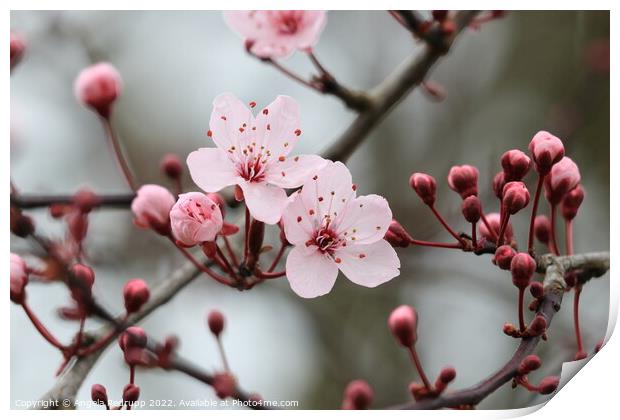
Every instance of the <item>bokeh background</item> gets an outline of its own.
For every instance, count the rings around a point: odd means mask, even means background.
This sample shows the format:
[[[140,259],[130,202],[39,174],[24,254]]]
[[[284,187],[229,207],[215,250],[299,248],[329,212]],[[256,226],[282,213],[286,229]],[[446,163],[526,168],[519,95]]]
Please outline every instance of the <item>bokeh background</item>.
[[[157,168],[160,158],[171,151],[182,156],[205,144],[212,99],[221,92],[231,91],[244,100],[267,104],[279,93],[293,96],[301,103],[303,136],[299,146],[300,152],[319,152],[339,136],[355,116],[336,99],[308,90],[246,54],[239,37],[225,26],[220,12],[199,11],[187,12],[22,12],[11,13],[11,27],[27,37],[28,53],[11,77],[11,175],[23,193],[70,193],[85,185],[99,192],[126,192],[95,115],[78,105],[71,86],[78,71],[93,61],[108,60],[120,70],[125,86],[113,119],[140,182],[167,183]],[[418,378],[405,353],[397,347],[385,324],[393,307],[404,302],[417,308],[420,318],[418,351],[428,374],[434,377],[442,366],[452,364],[458,372],[453,388],[472,385],[497,368],[512,354],[516,342],[501,333],[502,323],[516,321],[516,292],[508,274],[491,265],[489,256],[477,257],[449,250],[411,248],[400,250],[402,276],[376,289],[359,288],[341,277],[330,295],[310,301],[296,297],[283,278],[244,293],[224,288],[202,276],[142,324],[155,338],[174,333],[181,338],[181,354],[210,370],[221,367],[215,344],[205,327],[205,313],[214,307],[226,313],[228,323],[224,338],[229,360],[243,387],[272,400],[299,400],[301,408],[338,408],[347,381],[363,377],[376,391],[375,408],[409,400],[407,384]],[[439,181],[438,205],[454,225],[463,227],[458,196],[449,190],[444,179],[451,164],[471,163],[481,170],[480,186],[487,210],[498,207],[489,187],[503,151],[513,147],[525,150],[533,133],[544,128],[564,139],[568,155],[579,164],[587,197],[576,222],[576,252],[609,249],[609,14],[605,12],[510,12],[505,18],[466,32],[432,73],[431,79],[443,85],[449,96],[438,103],[417,90],[401,103],[348,161],[362,194],[379,193],[388,198],[395,216],[419,239],[444,240],[448,238],[406,183],[412,171],[431,172]],[[382,80],[404,59],[422,48],[384,11],[365,12],[331,12],[316,53],[341,82],[351,87],[370,88]],[[126,279],[140,276],[155,286],[183,260],[161,237],[133,228],[130,211],[103,210],[93,213],[86,249],[97,276],[94,289],[101,302],[117,312],[122,309],[121,288]],[[60,355],[36,333],[21,310],[11,305],[11,401],[37,398],[52,386]],[[137,372],[142,399],[214,399],[211,389],[180,374],[155,370]],[[546,342],[537,349],[545,364],[533,379],[560,372],[562,362],[571,359],[575,351],[569,293]],[[587,285],[582,295],[582,321],[585,347],[590,352],[606,332],[610,283],[606,276]],[[55,310],[70,299],[63,285],[28,286],[32,306],[59,337],[68,342],[77,325],[57,318]],[[88,401],[92,382],[106,385],[111,398],[119,398],[128,376],[119,348],[113,344],[88,377],[78,397]],[[541,402],[543,398],[505,385],[478,408],[514,408]],[[41,230],[59,237],[63,227],[41,210],[32,212]],[[297,54],[284,63],[302,74],[313,71],[305,56]],[[27,256],[37,249],[23,240],[11,237],[12,250]],[[525,243],[527,211],[514,218],[518,241]],[[196,189],[187,176],[185,188]]]

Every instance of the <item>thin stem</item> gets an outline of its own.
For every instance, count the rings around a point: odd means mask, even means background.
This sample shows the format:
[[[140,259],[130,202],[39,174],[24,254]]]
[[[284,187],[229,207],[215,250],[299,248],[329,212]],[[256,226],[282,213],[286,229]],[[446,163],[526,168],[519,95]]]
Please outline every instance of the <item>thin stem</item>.
[[[559,249],[557,245],[556,236],[556,227],[557,209],[557,205],[553,204],[551,206],[551,241],[550,239],[551,245],[551,249],[554,254],[559,255],[560,255]]]
[[[31,309],[25,300],[21,305],[34,326],[37,330],[51,345],[64,352],[67,348],[54,337],[50,332],[41,322]]]
[[[582,289],[582,285],[576,285],[575,290],[573,301],[573,310],[574,326],[577,345],[577,355],[580,355],[584,353],[583,343],[580,329],[579,314],[579,307],[580,297]]]
[[[288,77],[314,90],[318,90],[316,86],[312,83],[308,81],[284,67],[276,61],[271,59],[265,59],[262,61],[265,61],[273,66],[278,70]]]
[[[573,221],[571,220],[566,220],[565,225],[566,247],[566,251],[567,255],[573,255],[574,251],[573,240]]]
[[[492,227],[488,221],[484,212],[481,212],[481,219],[483,222],[488,231],[491,236],[490,240],[495,241],[497,240],[497,233],[493,227]]]
[[[249,234],[251,222],[251,216],[248,208],[246,204],[245,213],[245,230],[244,235],[245,233],[244,242],[244,261],[247,261],[249,248]]]
[[[526,327],[524,317],[524,300],[525,288],[520,287],[522,288],[519,288],[518,305],[518,306],[519,328],[522,333],[526,330]]]
[[[223,264],[224,266],[224,270],[228,272],[233,278],[237,279],[236,273],[234,269],[233,268],[217,243],[215,243],[215,244],[217,255]]]
[[[135,365],[131,364],[129,367],[130,369],[130,373],[129,382],[130,384],[134,384],[135,382]]]
[[[261,279],[274,279],[282,277],[286,275],[286,271],[276,272],[260,272],[260,271],[255,273],[255,276]]]
[[[315,55],[313,51],[308,51],[308,55],[310,59],[313,64],[321,74],[328,77],[333,79],[333,77],[320,62],[316,56]]]
[[[478,248],[477,233],[477,223],[475,222],[473,223],[472,224],[472,232],[471,237],[472,235],[472,240],[473,248],[476,249]]]
[[[463,245],[464,241],[447,223],[441,215],[437,210],[434,205],[429,205],[429,207],[435,216],[448,232],[458,241]]]
[[[177,247],[188,260],[194,264],[197,268],[211,277],[215,280],[223,284],[229,286],[233,286],[230,280],[216,273],[195,259],[193,255],[183,248],[175,244]]]
[[[125,179],[127,183],[132,191],[137,191],[137,185],[131,170],[122,152],[122,148],[117,136],[112,126],[109,118],[102,117],[101,120],[103,124],[106,134],[111,145],[118,164]]]
[[[538,174],[538,181],[534,198],[531,215],[528,239],[528,252],[533,255],[534,251],[534,226],[540,197],[544,180],[545,177]]]
[[[442,248],[458,249],[462,249],[462,245],[460,242],[455,244],[453,243],[444,243],[427,241],[414,239],[413,238],[409,240],[412,245],[424,246]]]
[[[510,215],[504,208],[503,217],[501,218],[502,222],[500,228],[496,245],[498,247],[502,245],[506,229],[508,225]]]
[[[287,244],[283,242],[282,242],[279,250],[271,265],[270,266],[267,271],[272,272],[277,266],[285,251]]]
[[[230,242],[227,236],[222,236],[224,241],[225,247],[234,266],[239,266],[239,262],[236,255],[235,251],[234,251]]]
[[[223,344],[220,336],[219,335],[216,339],[222,362],[226,371],[226,372],[230,372],[230,368],[227,359],[223,346]]]
[[[423,369],[420,361],[414,346],[408,347],[408,350],[410,355],[413,363],[424,385],[429,391],[433,389]]]

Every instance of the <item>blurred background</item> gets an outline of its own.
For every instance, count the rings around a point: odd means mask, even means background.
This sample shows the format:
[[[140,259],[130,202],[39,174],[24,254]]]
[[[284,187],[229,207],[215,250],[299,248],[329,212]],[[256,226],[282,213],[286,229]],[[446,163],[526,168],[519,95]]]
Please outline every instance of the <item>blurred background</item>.
[[[95,114],[81,107],[73,97],[72,83],[79,71],[93,61],[105,60],[115,64],[124,79],[124,90],[112,118],[140,182],[168,185],[158,169],[161,156],[172,151],[183,157],[205,143],[212,100],[218,94],[229,90],[247,102],[268,103],[278,94],[291,95],[301,103],[303,136],[298,152],[319,152],[337,138],[355,116],[336,99],[308,90],[245,53],[241,39],[225,25],[220,12],[11,12],[11,27],[28,39],[27,55],[11,76],[11,176],[22,193],[71,193],[85,185],[101,193],[126,192]],[[503,322],[516,322],[516,291],[507,272],[500,272],[485,255],[478,257],[454,251],[413,247],[399,250],[402,266],[401,276],[373,290],[357,286],[341,277],[330,295],[308,301],[295,296],[284,278],[241,293],[200,277],[142,324],[149,334],[161,338],[173,332],[181,338],[180,353],[207,369],[221,368],[216,346],[204,323],[206,311],[217,308],[227,315],[227,327],[223,338],[229,361],[242,386],[271,400],[299,400],[301,408],[338,408],[344,388],[351,379],[364,378],[375,388],[375,408],[410,400],[406,385],[418,378],[405,353],[398,347],[385,324],[390,311],[399,304],[413,304],[420,316],[418,351],[428,375],[434,377],[445,364],[456,367],[455,389],[475,384],[510,358],[517,342],[501,333]],[[466,228],[461,218],[459,197],[446,186],[445,178],[451,165],[469,163],[480,168],[480,186],[487,211],[495,211],[498,204],[490,188],[493,175],[500,169],[499,156],[509,148],[525,149],[535,131],[547,129],[564,140],[568,155],[579,164],[587,196],[575,224],[576,252],[609,249],[609,13],[605,12],[510,12],[506,17],[465,32],[429,77],[444,86],[449,96],[440,103],[417,90],[401,103],[356,152],[348,163],[361,194],[380,193],[389,200],[394,214],[418,239],[449,240],[407,184],[413,170],[433,174],[439,182],[438,208],[459,228]],[[382,81],[401,61],[421,48],[385,11],[331,13],[315,53],[345,86],[367,89]],[[140,276],[155,286],[183,261],[167,242],[150,232],[134,229],[129,210],[100,210],[93,213],[85,250],[97,275],[94,292],[106,307],[121,312],[121,288],[127,279]],[[61,356],[34,331],[22,310],[11,305],[11,401],[38,398],[52,386]],[[181,374],[154,370],[137,372],[142,399],[214,399],[211,389]],[[575,354],[570,293],[555,320],[548,340],[537,348],[544,365],[533,377],[535,382],[547,374],[560,374],[561,364]],[[609,300],[608,276],[588,283],[582,294],[582,325],[586,350],[590,352],[606,332]],[[70,340],[78,325],[57,318],[56,309],[71,299],[63,285],[29,285],[30,304],[62,341]],[[112,399],[119,399],[128,376],[119,348],[112,344],[87,379],[77,398],[88,401],[92,383],[104,383]],[[516,408],[543,401],[542,397],[505,385],[478,408]],[[63,226],[42,210],[31,212],[41,230],[52,236],[63,235]],[[305,76],[313,70],[305,56],[298,53],[283,63]],[[525,243],[529,210],[513,218],[518,241]],[[12,251],[28,256],[35,248],[22,239],[11,237]],[[186,175],[185,189],[197,189]]]

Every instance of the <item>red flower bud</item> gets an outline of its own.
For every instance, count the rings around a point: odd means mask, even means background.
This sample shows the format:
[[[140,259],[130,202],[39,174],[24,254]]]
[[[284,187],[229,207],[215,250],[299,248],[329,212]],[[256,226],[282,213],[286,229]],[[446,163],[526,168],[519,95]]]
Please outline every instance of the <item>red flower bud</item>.
[[[146,346],[147,342],[147,337],[145,331],[139,327],[133,326],[126,329],[120,336],[118,340],[120,348],[125,352],[128,350],[133,348],[142,349]]]
[[[99,196],[89,189],[85,188],[77,191],[73,197],[73,204],[78,208],[81,213],[89,213],[92,209],[100,204],[101,200]]]
[[[436,183],[435,179],[431,176],[427,174],[423,173],[413,173],[409,180],[409,184],[412,189],[414,189],[417,194],[425,204],[430,206],[434,205],[436,198]]]
[[[225,319],[223,314],[220,311],[214,310],[208,313],[207,322],[209,328],[213,335],[219,337],[224,328],[225,324]]]
[[[374,397],[374,393],[368,382],[361,380],[354,380],[348,384],[345,390],[343,406],[355,410],[363,410],[368,409],[371,404]]]
[[[564,197],[561,204],[561,210],[563,217],[567,220],[571,220],[575,218],[579,209],[579,208],[583,201],[585,196],[585,193],[581,185],[577,185],[577,186],[568,192]]]
[[[497,198],[501,200],[503,192],[503,189],[506,183],[505,174],[502,170],[495,175],[495,176],[493,180],[493,185],[492,183],[493,190]]]
[[[397,247],[402,247],[404,248],[409,246],[412,238],[406,230],[397,220],[393,219],[385,235],[384,239],[388,241],[392,246]]]
[[[518,375],[526,375],[530,372],[536,370],[541,366],[541,362],[540,358],[536,355],[531,354],[525,357],[521,363],[518,369]]]
[[[526,154],[519,150],[513,149],[504,153],[501,158],[501,163],[505,176],[505,181],[521,181],[525,176],[529,170],[531,165],[531,160]]]
[[[108,398],[106,389],[103,385],[99,384],[93,384],[91,388],[91,400],[97,404],[105,405],[108,406]]]
[[[81,264],[76,264],[70,268],[70,274],[69,285],[72,296],[80,308],[84,309],[83,306],[88,305],[92,297],[92,289],[95,279],[95,274],[91,267]]]
[[[540,131],[534,135],[528,147],[535,163],[537,172],[542,176],[546,175],[550,172],[552,167],[564,157],[564,147],[562,142],[560,139],[545,131]]]
[[[414,308],[406,305],[402,305],[393,310],[388,320],[388,325],[392,333],[402,346],[409,348],[417,341],[417,314]]]
[[[530,196],[528,189],[522,181],[513,181],[508,183],[503,187],[502,204],[507,212],[512,215],[524,208],[529,204]]]
[[[474,195],[471,195],[463,200],[462,205],[462,213],[465,219],[470,223],[476,223],[480,220],[482,209],[480,201],[478,197]]]
[[[518,253],[512,258],[510,269],[512,276],[513,284],[519,288],[524,288],[528,286],[533,275],[536,269],[536,262],[528,253]]]
[[[553,393],[557,388],[559,384],[560,378],[556,376],[549,376],[542,379],[538,386],[540,394],[545,395]]]
[[[179,158],[176,154],[166,154],[162,159],[160,163],[160,169],[165,175],[171,179],[175,180],[180,178],[183,172],[183,167],[181,162]]]
[[[536,337],[542,335],[546,330],[547,326],[547,322],[543,315],[539,314],[531,321],[524,335],[528,337]]]
[[[75,94],[80,103],[91,108],[105,118],[109,118],[113,104],[121,92],[122,85],[121,78],[117,70],[113,66],[108,63],[97,63],[86,68],[81,71],[75,80],[74,89]]]
[[[127,281],[123,289],[124,302],[127,313],[132,313],[136,312],[149,300],[150,292],[147,283],[141,279],[132,279]]]
[[[454,367],[448,366],[449,367],[444,367],[440,372],[439,376],[438,377],[438,381],[439,381],[444,384],[448,384],[454,380],[456,376],[456,371]]]
[[[460,195],[464,199],[471,195],[478,195],[478,189],[477,185],[478,179],[478,170],[476,167],[469,165],[464,165],[460,166],[453,166],[450,170],[448,176],[448,181],[449,187]]]
[[[215,391],[218,398],[223,399],[230,397],[234,397],[236,393],[236,381],[234,377],[229,373],[216,373],[213,378],[213,387]]]
[[[554,165],[547,177],[545,179],[545,195],[548,201],[552,204],[558,204],[568,192],[577,187],[581,179],[578,167],[570,158],[565,157]]]
[[[124,389],[122,399],[123,397],[123,404],[130,404],[130,405],[134,403],[139,399],[140,393],[140,388],[137,386],[133,384],[127,384]]]
[[[544,293],[544,288],[541,282],[532,282],[530,285],[530,292],[533,297],[537,299],[539,299],[543,297]]]
[[[493,263],[503,270],[509,270],[511,265],[511,261],[516,254],[516,252],[511,246],[507,245],[502,245],[496,249],[495,256],[493,260]]]
[[[504,333],[505,334],[509,336],[516,337],[518,337],[519,334],[518,330],[513,324],[509,323],[505,323],[502,329]]]
[[[534,226],[534,230],[537,240],[544,244],[548,244],[551,238],[551,225],[550,221],[548,217],[544,215],[539,215],[535,217]]]
[[[26,49],[26,45],[25,41],[22,36],[12,31],[10,33],[10,69],[12,70],[22,59]]]
[[[69,212],[66,218],[68,229],[70,236],[76,243],[81,243],[86,236],[88,229],[88,219],[85,214],[79,211],[74,210]]]

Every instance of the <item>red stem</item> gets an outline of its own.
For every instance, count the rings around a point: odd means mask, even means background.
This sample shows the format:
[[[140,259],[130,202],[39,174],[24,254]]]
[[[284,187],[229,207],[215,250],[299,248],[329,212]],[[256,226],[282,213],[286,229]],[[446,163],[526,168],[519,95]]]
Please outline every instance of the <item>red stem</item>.
[[[552,203],[551,208],[551,248],[552,252],[557,255],[560,255],[559,249],[557,245],[556,236],[556,218],[557,213],[556,209],[557,205],[553,204]]]
[[[533,255],[534,251],[534,224],[537,212],[540,197],[545,176],[538,175],[538,181],[534,198],[531,216],[530,221],[529,233],[528,238],[528,252]]]
[[[498,247],[502,245],[506,228],[507,228],[510,216],[510,214],[504,209],[503,213],[503,217],[501,217],[502,222],[500,228],[496,245]]]
[[[492,241],[496,241],[497,239],[497,234],[488,221],[484,212],[481,212],[481,219],[492,237],[490,238]]]
[[[455,244],[451,243],[447,243],[433,242],[421,240],[413,239],[414,238],[410,239],[410,243],[414,245],[433,247],[443,248],[458,249],[462,249],[462,245],[460,242]]]
[[[462,244],[463,244],[464,240],[451,228],[443,218],[441,215],[434,206],[435,205],[428,205],[435,216],[448,232],[458,241]]]
[[[260,278],[261,279],[274,279],[279,278],[286,275],[286,271],[274,272],[262,272],[258,271],[254,273],[256,277]]]
[[[423,369],[420,361],[414,346],[408,348],[409,353],[411,357],[413,363],[421,379],[428,391],[432,391],[432,387]]]
[[[519,288],[518,305],[518,306],[519,328],[522,333],[526,330],[526,327],[524,317],[524,308],[523,310],[524,302],[524,298],[525,288]]]
[[[573,221],[571,220],[566,220],[565,225],[566,247],[567,256],[568,255],[573,255],[574,251],[573,242]]]
[[[202,264],[193,257],[193,255],[183,248],[175,244],[177,247],[189,261],[191,261],[197,268],[211,277],[215,280],[223,284],[228,286],[232,286],[232,282],[228,279],[216,273],[210,269],[206,266]]]
[[[576,285],[575,290],[573,301],[573,313],[575,334],[577,343],[577,353],[580,354],[584,353],[583,344],[582,338],[580,330],[579,315],[579,307],[580,297],[582,289],[582,285]]]
[[[223,344],[221,340],[221,335],[216,338],[218,346],[224,368],[226,372],[230,372],[230,368],[227,359],[223,346]]]
[[[234,266],[239,266],[239,263],[236,255],[227,236],[223,236],[225,247]]]
[[[129,381],[130,384],[134,384],[135,382],[135,364],[134,366],[133,364],[129,366],[130,370],[130,374]]]
[[[286,76],[304,85],[305,86],[315,90],[318,90],[316,86],[310,82],[306,80],[300,76],[287,69],[281,65],[277,61],[270,59],[265,59],[265,61],[272,65]]]
[[[473,248],[476,249],[478,248],[477,233],[477,223],[472,223],[472,240]]]
[[[244,242],[244,260],[247,260],[249,247],[249,233],[251,221],[251,216],[248,208],[246,204],[245,215],[245,230],[244,235],[245,233]]]
[[[50,344],[63,352],[68,349],[54,337],[50,332],[41,322],[28,305],[26,301],[22,302],[22,306],[25,312],[37,330]]]
[[[267,271],[272,272],[277,266],[279,262],[283,255],[286,248],[286,243],[281,243],[280,249],[279,250],[271,265],[270,266]]]
[[[136,191],[137,185],[134,178],[131,170],[126,160],[123,155],[121,146],[117,136],[114,131],[109,118],[102,117],[101,120],[103,124],[106,134],[111,145],[118,164],[125,179],[132,191]]]

